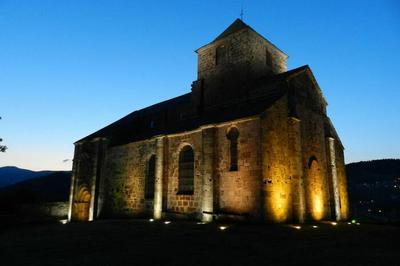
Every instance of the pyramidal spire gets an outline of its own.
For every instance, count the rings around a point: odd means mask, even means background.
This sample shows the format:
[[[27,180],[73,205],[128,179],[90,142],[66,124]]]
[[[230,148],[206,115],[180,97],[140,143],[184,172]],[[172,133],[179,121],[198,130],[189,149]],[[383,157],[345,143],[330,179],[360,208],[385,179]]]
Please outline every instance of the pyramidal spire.
[[[231,34],[246,28],[251,28],[246,24],[242,21],[242,20],[238,18],[225,30],[218,36],[213,40],[216,41],[225,37]]]

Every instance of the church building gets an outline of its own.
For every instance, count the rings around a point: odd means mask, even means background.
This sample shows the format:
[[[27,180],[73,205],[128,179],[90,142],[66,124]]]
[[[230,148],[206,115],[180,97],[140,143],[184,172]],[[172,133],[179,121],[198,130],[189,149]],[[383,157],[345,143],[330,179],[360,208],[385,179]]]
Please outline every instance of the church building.
[[[260,220],[268,222],[304,222],[324,220],[346,220],[349,216],[349,207],[343,148],[341,141],[326,112],[327,102],[309,66],[306,65],[287,71],[287,55],[277,47],[238,18],[230,26],[211,42],[196,50],[198,61],[197,77],[188,93],[134,112],[76,142],[70,196],[69,220],[86,221],[105,218],[134,217],[161,219],[192,219],[207,222],[224,219],[245,220]]]

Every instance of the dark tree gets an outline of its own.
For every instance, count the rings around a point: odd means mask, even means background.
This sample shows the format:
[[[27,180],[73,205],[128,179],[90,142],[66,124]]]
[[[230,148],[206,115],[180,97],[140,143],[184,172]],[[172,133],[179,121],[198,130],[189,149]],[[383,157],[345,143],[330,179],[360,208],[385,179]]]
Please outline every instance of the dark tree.
[[[0,139],[0,152],[5,152],[7,149],[7,147],[3,145],[1,145],[2,140],[3,141],[1,137]],[[0,118],[1,120],[1,116]]]

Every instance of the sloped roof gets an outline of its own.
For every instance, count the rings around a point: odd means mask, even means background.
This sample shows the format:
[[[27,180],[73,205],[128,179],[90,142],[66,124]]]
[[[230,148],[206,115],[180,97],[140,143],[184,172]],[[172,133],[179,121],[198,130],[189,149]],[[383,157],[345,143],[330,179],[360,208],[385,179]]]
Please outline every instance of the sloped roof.
[[[225,103],[205,108],[202,113],[197,114],[192,103],[191,93],[185,94],[177,97],[151,106],[131,113],[115,122],[84,138],[76,142],[77,143],[96,138],[101,137],[109,139],[110,145],[114,146],[147,139],[159,135],[164,135],[177,133],[196,129],[204,125],[219,123],[261,114],[275,102],[286,94],[286,86],[284,81],[291,76],[300,73],[309,67],[304,66],[279,74],[266,76],[256,80],[250,81],[246,86],[249,91],[249,96],[245,99],[238,99],[233,102]]]
[[[212,41],[214,42],[224,38],[229,35],[239,31],[246,28],[248,29],[252,29],[240,19],[236,19],[233,23],[218,36]]]
[[[263,36],[256,31],[251,27],[238,18],[219,35],[212,41],[209,43],[197,49],[196,52],[200,49],[220,40],[230,35],[240,31],[244,29],[246,29],[250,30],[259,36],[281,53],[287,57],[287,54],[280,49]]]
[[[325,129],[325,133],[327,137],[333,137],[338,143],[343,150],[344,150],[344,146],[334,126],[330,118],[328,117],[326,117],[325,120],[325,125],[324,123]]]

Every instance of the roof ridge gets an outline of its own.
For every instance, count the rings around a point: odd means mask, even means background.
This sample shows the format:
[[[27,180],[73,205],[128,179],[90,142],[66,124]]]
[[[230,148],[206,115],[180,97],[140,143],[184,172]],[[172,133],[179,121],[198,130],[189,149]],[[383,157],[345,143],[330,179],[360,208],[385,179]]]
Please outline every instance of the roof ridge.
[[[246,29],[251,31],[263,39],[275,49],[281,53],[285,56],[288,57],[288,55],[279,48],[265,37],[250,26],[241,20],[241,19],[237,18],[234,22],[227,27],[222,33],[218,35],[215,39],[208,43],[195,50],[196,53],[201,49],[222,39],[230,35],[238,32],[242,30]]]
[[[237,18],[233,23],[228,26],[224,31],[215,38],[212,42],[214,42],[221,39],[226,37],[227,36],[243,29],[250,28],[250,26],[243,22],[241,19]]]

